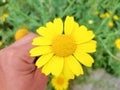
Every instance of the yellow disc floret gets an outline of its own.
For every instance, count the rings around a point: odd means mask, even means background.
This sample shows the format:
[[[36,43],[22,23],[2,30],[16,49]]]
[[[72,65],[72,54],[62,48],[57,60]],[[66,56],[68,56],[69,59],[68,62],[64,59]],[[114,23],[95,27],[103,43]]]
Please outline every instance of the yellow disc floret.
[[[76,49],[76,47],[75,40],[71,37],[73,36],[67,35],[60,35],[56,37],[53,39],[52,45],[52,49],[55,55],[56,54],[57,56],[64,57],[68,56],[72,54],[73,54]]]

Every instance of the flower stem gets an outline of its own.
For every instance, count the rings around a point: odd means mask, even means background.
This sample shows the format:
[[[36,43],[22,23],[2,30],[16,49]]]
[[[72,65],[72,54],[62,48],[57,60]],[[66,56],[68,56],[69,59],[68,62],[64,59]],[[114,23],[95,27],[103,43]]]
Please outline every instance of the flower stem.
[[[120,59],[112,54],[108,48],[107,49],[106,43],[105,45],[100,36],[98,38],[99,40],[102,44],[107,53],[113,58],[120,61]]]

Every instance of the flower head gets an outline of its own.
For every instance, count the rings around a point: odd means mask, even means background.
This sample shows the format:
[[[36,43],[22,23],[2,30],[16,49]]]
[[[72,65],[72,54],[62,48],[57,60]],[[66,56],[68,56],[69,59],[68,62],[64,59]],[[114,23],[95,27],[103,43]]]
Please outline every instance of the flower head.
[[[25,27],[22,28],[18,30],[17,29],[17,33],[16,31],[14,38],[15,36],[15,40],[18,40],[23,37],[29,33],[28,29]]]
[[[0,46],[4,45],[3,44],[2,40],[1,42],[0,40]]]
[[[114,15],[113,18],[115,20],[119,20],[119,17],[116,15]]]
[[[111,17],[110,16],[110,15],[107,11],[105,14],[106,19],[107,18]]]
[[[99,13],[97,9],[94,13],[96,15],[100,14]]]
[[[0,20],[3,22],[5,22],[5,21],[8,16],[8,14],[6,13],[4,14],[0,17]]]
[[[118,49],[120,49],[120,38],[119,38],[115,40],[115,44]]]
[[[104,14],[100,14],[100,18],[102,18],[102,19],[106,17],[106,15]]]
[[[37,61],[36,64],[36,65],[38,68],[42,67],[42,71],[45,75],[49,75],[50,73],[55,76],[57,77],[58,76],[62,73],[65,77],[73,79],[75,75],[78,76],[84,73],[82,67],[81,63],[82,64],[86,66],[91,67],[93,62],[94,62],[93,58],[88,54],[96,51],[96,41],[94,40],[92,40],[95,36],[93,32],[89,30],[83,25],[79,26],[78,23],[75,22],[73,17],[67,16],[65,20],[64,25],[63,24],[62,20],[59,18],[54,19],[54,21],[52,22],[48,22],[46,25],[46,27],[41,27],[37,29],[37,33],[42,36],[34,38],[32,44],[38,47],[36,47],[30,50],[30,55],[33,56],[40,56]]]
[[[111,20],[109,23],[108,21],[108,26],[112,28],[114,25],[114,24]]]
[[[56,90],[66,90],[67,89],[69,84],[69,80],[65,77],[62,75],[58,76],[60,77],[53,77],[51,82],[53,86],[55,89]]]

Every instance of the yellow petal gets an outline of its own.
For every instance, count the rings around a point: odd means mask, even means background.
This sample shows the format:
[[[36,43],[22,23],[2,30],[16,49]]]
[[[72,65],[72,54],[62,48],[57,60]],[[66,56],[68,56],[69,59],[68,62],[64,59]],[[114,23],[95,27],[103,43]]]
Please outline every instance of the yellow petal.
[[[51,45],[52,40],[51,42],[51,40],[44,37],[37,37],[33,39],[32,45]]]
[[[46,63],[42,69],[42,73],[43,73],[47,76],[48,75],[53,71],[54,65],[53,61],[51,60],[47,63]]]
[[[44,65],[52,58],[53,54],[54,53],[48,53],[50,54],[43,55],[40,57],[39,58],[36,62],[37,63],[35,63],[38,68],[42,67]]]
[[[50,22],[46,23],[47,34],[50,34],[46,36],[44,36],[49,38],[52,39],[57,36],[57,32],[56,34],[57,30],[53,28],[56,28],[54,27],[54,23]]]
[[[87,28],[84,26],[80,26],[77,30],[73,31],[75,32],[73,33],[72,34],[77,44],[81,44],[82,43],[87,42],[92,39],[93,39],[95,35],[94,34],[92,31],[87,31]]]
[[[45,27],[40,27],[36,30],[38,34],[42,36],[46,36],[46,31],[47,31]]]
[[[76,30],[79,28],[79,24],[76,22],[74,22],[74,26],[72,32],[71,33],[72,35],[75,31]]]
[[[63,23],[61,19],[60,18],[56,18],[56,20],[55,18],[53,22],[54,26],[54,31],[55,31],[57,35],[61,35],[63,32]]]
[[[45,25],[48,27],[41,27],[36,30],[39,35],[51,40],[55,37],[53,36],[56,36],[55,32],[51,30],[53,30],[54,29],[50,29],[54,26],[52,25],[48,25],[52,23],[50,22],[49,22]]]
[[[77,47],[76,51],[79,52],[84,52],[91,53],[96,51],[96,41],[95,40],[92,40],[88,41],[88,42],[77,45]]]
[[[74,18],[69,16],[67,16],[65,22],[64,28],[65,32],[66,35],[70,35],[72,32],[74,25]]]
[[[74,55],[79,61],[80,63],[88,67],[91,67],[94,62],[93,58],[88,54],[85,53],[75,52]]]
[[[78,61],[71,55],[71,56],[66,57],[65,59],[68,65],[73,73],[78,76],[81,74],[83,74],[83,70],[82,67]]]
[[[61,57],[53,56],[51,60],[42,68],[42,72],[46,74],[47,76],[50,72],[51,73],[55,76],[56,76],[56,77],[60,75],[63,69],[64,59]]]
[[[56,76],[59,76],[63,69],[64,62],[64,58],[62,57],[55,56],[51,59],[55,61],[54,64],[54,68],[52,74]]]
[[[63,75],[68,79],[74,79],[74,75],[70,69],[68,64],[67,66],[67,63],[65,59],[64,64],[63,71]]]
[[[36,47],[30,50],[30,55],[33,56],[38,56],[52,52],[51,51],[51,47],[49,46],[38,46],[40,47]]]

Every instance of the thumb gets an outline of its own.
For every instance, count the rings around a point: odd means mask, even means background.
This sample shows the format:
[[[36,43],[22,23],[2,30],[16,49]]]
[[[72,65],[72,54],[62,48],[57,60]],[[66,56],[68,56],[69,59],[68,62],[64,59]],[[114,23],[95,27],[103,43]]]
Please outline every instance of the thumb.
[[[24,62],[33,63],[34,62],[34,58],[30,56],[29,52],[32,47],[33,49],[32,42],[33,38],[38,36],[36,35],[38,34],[31,33],[25,36],[19,40],[13,43],[10,47],[14,49],[15,47],[16,51],[17,51],[19,52],[15,52],[20,56],[18,57],[24,57],[24,59],[22,59],[26,61]]]

